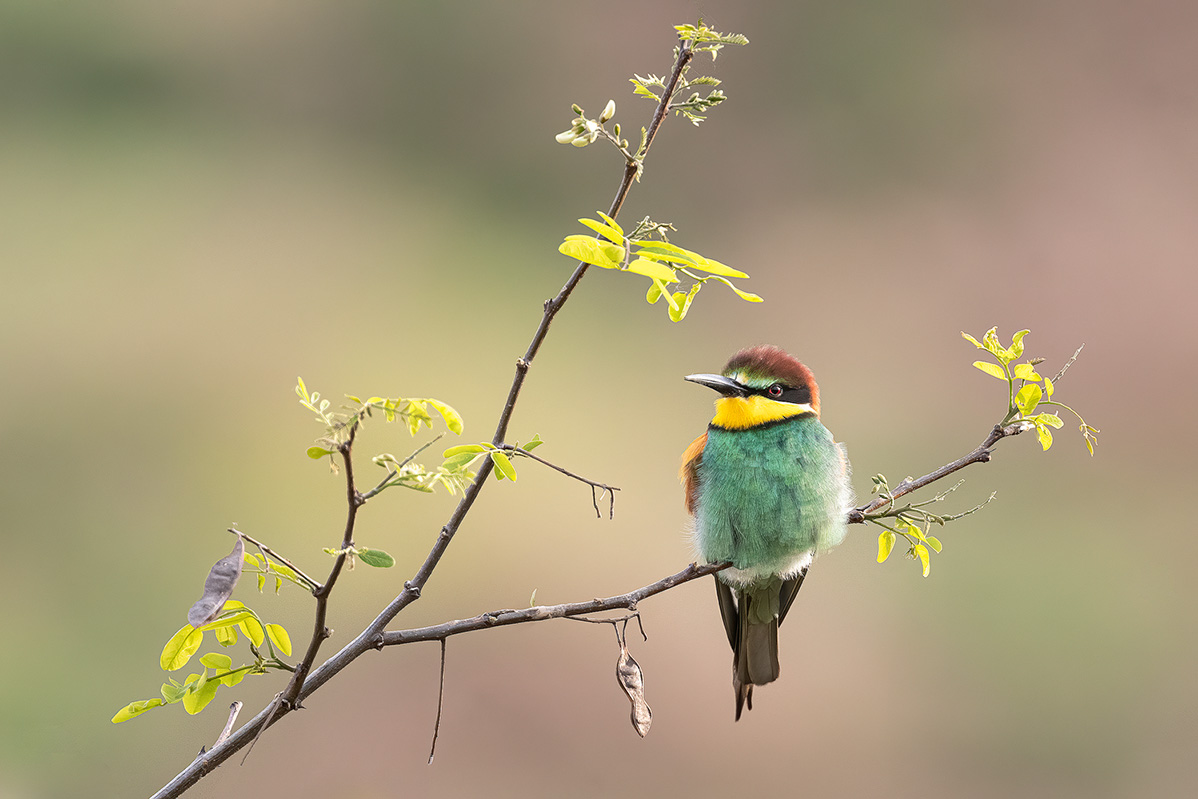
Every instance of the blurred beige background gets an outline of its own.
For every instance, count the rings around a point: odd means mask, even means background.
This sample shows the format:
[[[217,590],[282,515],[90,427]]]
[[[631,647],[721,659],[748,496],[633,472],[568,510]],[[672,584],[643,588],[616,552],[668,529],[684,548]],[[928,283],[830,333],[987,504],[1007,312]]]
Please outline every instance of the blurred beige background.
[[[570,267],[555,245],[615,192],[621,162],[610,150],[555,145],[574,101],[596,113],[611,96],[628,131],[644,123],[652,106],[631,96],[628,75],[669,69],[673,24],[698,18],[751,38],[714,65],[730,98],[699,130],[670,119],[623,217],[674,221],[680,242],[749,272],[763,306],[706,290],[680,326],[643,302],[643,284],[610,273],[590,274],[554,326],[513,421],[513,438],[542,434],[545,457],[621,487],[614,522],[595,520],[586,488],[525,464],[518,484],[489,485],[406,627],[508,607],[621,593],[678,570],[689,560],[676,469],[679,454],[708,421],[712,397],[680,376],[719,368],[737,347],[771,341],[801,355],[821,380],[827,425],[849,446],[861,495],[873,474],[921,474],[971,449],[1002,412],[1003,398],[957,333],[1032,328],[1028,349],[1056,367],[1083,341],[1087,348],[1058,390],[1104,432],[1093,460],[1070,425],[1047,454],[1030,437],[1004,442],[991,465],[969,469],[955,508],[999,492],[994,505],[948,529],[928,580],[900,556],[877,566],[873,532],[862,528],[817,565],[783,634],[783,680],[759,692],[755,711],[734,726],[727,650],[709,583],[692,584],[643,604],[648,643],[634,641],[655,716],[649,738],[638,740],[612,673],[617,650],[608,629],[554,621],[451,640],[444,722],[435,765],[424,765],[436,707],[437,646],[414,646],[365,657],[259,742],[245,766],[225,765],[191,796],[547,796],[803,794],[848,796],[1161,797],[1189,795],[1198,777],[1193,568],[1198,541],[1176,506],[1192,489],[1198,174],[1197,6],[1180,3],[715,3],[400,3],[6,4],[0,11],[0,441],[0,597],[7,608],[0,685],[0,797],[148,796],[217,735],[233,697],[259,709],[283,684],[281,677],[248,680],[194,719],[173,706],[116,727],[108,719],[127,701],[157,695],[160,645],[180,626],[209,565],[228,551],[233,521],[320,574],[343,521],[342,485],[303,451],[319,431],[291,393],[296,374],[325,394],[439,396],[464,414],[468,441],[489,437],[516,359]],[[449,497],[393,494],[364,508],[358,541],[396,554],[397,569],[348,573],[333,608],[331,655],[417,566],[454,503]],[[311,603],[296,591],[260,597],[238,594],[300,637],[308,633]],[[360,452],[408,451],[407,433],[375,423]]]

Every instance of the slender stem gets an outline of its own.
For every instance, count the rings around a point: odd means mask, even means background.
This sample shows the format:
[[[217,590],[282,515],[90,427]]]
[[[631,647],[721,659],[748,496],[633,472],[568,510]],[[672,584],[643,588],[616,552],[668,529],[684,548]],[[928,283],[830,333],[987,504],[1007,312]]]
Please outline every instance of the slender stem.
[[[847,518],[848,523],[864,523],[868,515],[899,498],[974,463],[984,463],[990,460],[992,447],[1004,438],[1024,432],[1027,427],[1020,422],[1005,426],[996,424],[984,441],[971,452],[917,479],[905,479],[886,496],[879,496],[869,503],[849,511]]]
[[[311,591],[315,592],[321,587],[320,583],[309,576],[288,559],[273,550],[268,546],[241,531],[234,528],[227,528],[227,531],[236,535],[253,544],[266,555],[291,569],[302,581],[306,583]]]
[[[614,492],[622,489],[585,478],[536,455],[523,448],[507,444],[499,445],[499,449],[516,453],[534,460],[555,470],[562,474],[591,486],[593,503],[598,517],[602,518],[598,506],[598,500],[595,494],[597,488],[610,495],[612,504],[611,513],[614,517]]]
[[[313,632],[303,659],[296,667],[289,684],[276,701],[283,706],[293,706],[298,704],[301,690],[322,644],[331,634],[326,625],[329,598],[352,547],[357,511],[365,501],[355,488],[352,449],[358,425],[354,424],[350,429],[349,437],[339,448],[344,464],[347,500],[347,515],[341,547],[341,553],[337,555],[328,577],[322,586],[314,592],[316,603]]]
[[[443,640],[450,636],[503,626],[561,618],[566,618],[618,609],[635,610],[641,600],[688,582],[722,570],[731,565],[726,563],[701,565],[692,564],[682,571],[651,584],[627,593],[606,598],[549,606],[537,606],[516,610],[502,610],[481,614],[474,617],[415,629],[383,632],[380,638],[380,646],[392,646],[432,640]]]

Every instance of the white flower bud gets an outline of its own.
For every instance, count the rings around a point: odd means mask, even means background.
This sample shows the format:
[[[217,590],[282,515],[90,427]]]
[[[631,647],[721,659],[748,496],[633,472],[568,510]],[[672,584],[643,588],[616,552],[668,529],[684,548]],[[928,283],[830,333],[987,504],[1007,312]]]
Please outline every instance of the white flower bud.
[[[614,100],[609,100],[599,118],[600,123],[604,123],[611,119],[614,117],[615,111],[615,104]]]

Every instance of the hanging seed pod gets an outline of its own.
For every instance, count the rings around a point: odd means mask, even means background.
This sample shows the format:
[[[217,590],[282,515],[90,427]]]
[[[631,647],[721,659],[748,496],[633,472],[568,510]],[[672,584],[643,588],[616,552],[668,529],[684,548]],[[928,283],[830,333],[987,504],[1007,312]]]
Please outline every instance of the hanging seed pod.
[[[244,556],[244,541],[239,536],[231,554],[218,561],[212,568],[205,581],[203,596],[188,611],[188,622],[194,627],[198,628],[208,623],[218,616],[232,593],[241,575]]]
[[[644,681],[642,672],[639,665],[628,652],[626,647],[621,641],[621,648],[616,670],[617,679],[630,700],[631,706],[631,723],[635,730],[642,738],[646,736],[650,728],[652,716],[651,710],[644,698]]]

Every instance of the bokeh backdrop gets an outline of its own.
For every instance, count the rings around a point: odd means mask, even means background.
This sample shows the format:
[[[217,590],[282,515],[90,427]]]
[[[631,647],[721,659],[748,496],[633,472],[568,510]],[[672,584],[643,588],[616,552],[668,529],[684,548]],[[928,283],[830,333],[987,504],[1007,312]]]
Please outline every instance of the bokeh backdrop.
[[[1077,2],[514,3],[13,3],[0,6],[0,537],[0,594],[5,612],[0,684],[0,797],[149,796],[217,735],[232,697],[257,710],[284,684],[279,677],[248,680],[195,718],[173,705],[116,727],[108,720],[125,702],[157,695],[160,646],[179,627],[235,522],[320,574],[343,521],[342,483],[303,451],[320,431],[291,392],[297,375],[325,394],[439,396],[464,414],[467,441],[489,438],[517,357],[571,266],[555,246],[614,194],[622,164],[613,150],[556,145],[575,101],[594,113],[613,97],[626,131],[644,125],[652,105],[631,95],[628,76],[669,70],[673,24],[698,19],[749,36],[750,47],[725,50],[714,68],[730,98],[700,129],[671,118],[624,213],[674,222],[678,241],[749,272],[761,306],[705,290],[682,325],[644,303],[642,281],[592,272],[552,328],[514,419],[512,437],[543,436],[545,457],[621,487],[614,521],[595,520],[586,488],[525,463],[518,484],[488,485],[422,600],[399,620],[409,627],[495,609],[621,593],[680,569],[690,558],[676,473],[679,454],[710,418],[712,395],[680,377],[718,369],[736,348],[771,341],[800,355],[821,380],[826,423],[850,449],[859,496],[873,474],[921,474],[973,448],[1002,413],[1005,397],[958,332],[1033,330],[1026,343],[1052,373],[1083,341],[1087,347],[1058,390],[1103,431],[1094,459],[1068,424],[1047,454],[1029,436],[1003,442],[991,464],[968,469],[954,508],[999,495],[984,512],[951,526],[927,580],[898,555],[878,566],[874,533],[861,527],[816,566],[783,633],[783,677],[734,725],[728,651],[706,580],[643,603],[648,642],[633,641],[655,715],[648,739],[636,738],[613,673],[617,649],[609,629],[559,621],[454,638],[448,648],[445,713],[435,765],[424,765],[436,709],[438,647],[416,645],[365,657],[262,739],[244,766],[227,764],[192,791],[194,797],[735,795],[1164,797],[1189,795],[1198,777],[1194,569],[1198,540],[1180,512],[1192,494],[1198,175],[1198,6],[1164,0]],[[454,503],[444,495],[391,494],[364,508],[358,541],[392,551],[398,567],[346,574],[332,608],[330,654],[366,622],[420,562]],[[281,597],[242,595],[300,637],[309,631],[311,600],[287,588]],[[362,452],[408,451],[407,432],[374,423],[362,438]]]

